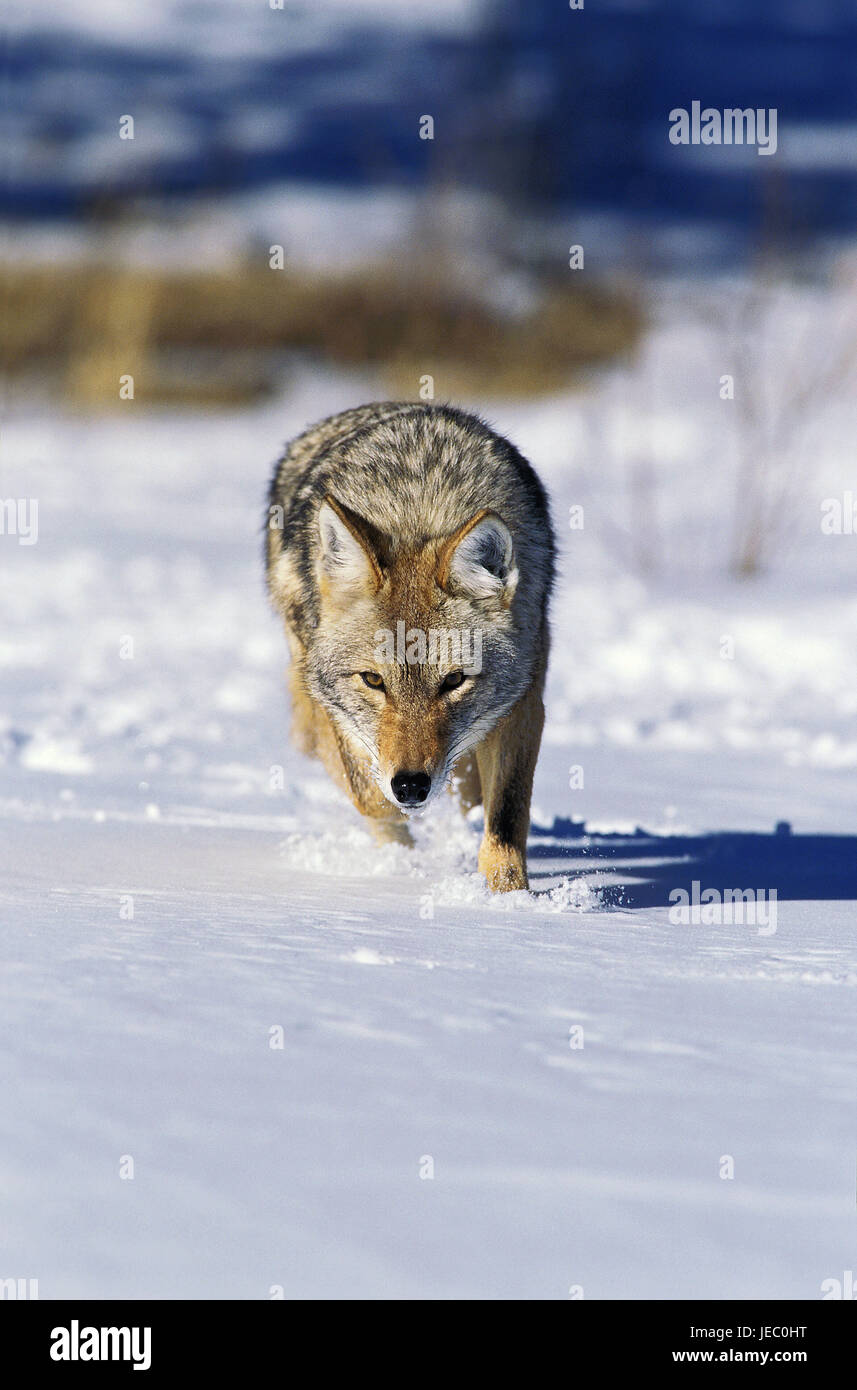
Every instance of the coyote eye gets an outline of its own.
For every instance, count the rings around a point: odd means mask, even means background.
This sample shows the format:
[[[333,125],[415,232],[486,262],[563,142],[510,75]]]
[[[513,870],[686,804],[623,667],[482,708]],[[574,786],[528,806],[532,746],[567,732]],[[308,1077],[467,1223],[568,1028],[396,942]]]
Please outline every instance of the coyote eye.
[[[461,686],[465,679],[465,673],[461,670],[449,672],[443,681],[440,687],[440,693],[453,690]]]
[[[383,678],[377,672],[365,671],[360,673],[362,679],[365,684],[372,689],[381,690],[385,689]]]

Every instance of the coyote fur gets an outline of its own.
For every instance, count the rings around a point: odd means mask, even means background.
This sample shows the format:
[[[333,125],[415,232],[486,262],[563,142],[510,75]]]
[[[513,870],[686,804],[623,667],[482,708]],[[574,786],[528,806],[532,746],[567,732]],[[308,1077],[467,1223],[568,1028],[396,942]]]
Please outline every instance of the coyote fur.
[[[426,807],[451,782],[465,810],[484,805],[484,833],[477,863],[493,891],[527,888],[526,849],[533,779],[544,720],[542,699],[549,643],[547,609],[554,571],[554,543],[546,494],[533,469],[513,445],[471,414],[443,405],[392,402],[367,405],[332,416],[311,427],[288,446],[271,480],[266,521],[267,579],[271,600],[284,621],[291,654],[290,677],[294,739],[303,751],[317,756],[381,837],[409,841],[408,816]]]

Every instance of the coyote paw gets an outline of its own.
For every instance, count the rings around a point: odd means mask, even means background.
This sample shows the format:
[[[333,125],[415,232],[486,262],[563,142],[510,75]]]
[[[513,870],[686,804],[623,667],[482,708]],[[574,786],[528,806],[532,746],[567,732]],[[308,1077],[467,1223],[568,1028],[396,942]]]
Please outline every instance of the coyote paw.
[[[510,846],[483,843],[479,853],[478,866],[492,892],[509,892],[528,888],[528,880],[524,856],[516,849]]]

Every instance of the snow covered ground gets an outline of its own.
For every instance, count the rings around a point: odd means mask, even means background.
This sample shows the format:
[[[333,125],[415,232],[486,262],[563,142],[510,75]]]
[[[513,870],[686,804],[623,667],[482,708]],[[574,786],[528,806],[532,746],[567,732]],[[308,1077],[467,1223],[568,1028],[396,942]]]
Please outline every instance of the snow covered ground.
[[[479,828],[445,806],[421,824],[418,848],[378,850],[321,770],[290,750],[282,675],[286,648],[262,590],[260,527],[266,478],[283,441],[310,420],[383,392],[377,382],[296,367],[279,401],[250,412],[203,417],[144,414],[131,401],[100,422],[39,409],[13,411],[4,425],[2,496],[39,500],[37,543],[0,535],[1,794],[2,1277],[38,1278],[40,1297],[269,1297],[564,1298],[580,1287],[586,1297],[812,1297],[854,1263],[857,896],[779,902],[775,933],[744,925],[673,925],[667,908],[611,909],[561,856],[534,858],[534,893],[491,899],[473,873]],[[779,529],[763,576],[740,585],[726,574],[735,532],[735,480],[750,427],[737,407],[748,378],[700,290],[664,287],[654,328],[639,359],[562,398],[519,404],[471,401],[520,444],[549,483],[562,550],[546,736],[535,791],[535,824],[585,818],[590,831],[769,831],[783,819],[798,833],[857,834],[857,535],[821,532],[822,503],[855,487],[853,394],[818,389],[772,460],[786,484],[774,510]],[[846,286],[833,300],[809,288],[775,297],[755,324],[765,398],[818,374],[841,333]],[[719,397],[723,374],[735,373],[736,401]],[[572,506],[583,506],[584,529],[569,528]]]

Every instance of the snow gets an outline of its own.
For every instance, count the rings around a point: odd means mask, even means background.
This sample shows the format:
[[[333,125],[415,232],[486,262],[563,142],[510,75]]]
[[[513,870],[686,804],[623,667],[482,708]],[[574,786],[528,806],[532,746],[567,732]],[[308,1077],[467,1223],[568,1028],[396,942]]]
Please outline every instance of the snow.
[[[638,357],[562,397],[526,403],[475,402],[529,454],[550,488],[562,551],[545,741],[535,785],[532,892],[492,898],[474,871],[480,824],[444,804],[417,824],[417,848],[377,847],[322,771],[288,746],[284,641],[263,594],[260,531],[265,484],[282,442],[311,419],[384,392],[372,379],[294,368],[279,400],[250,411],[203,416],[146,414],[130,401],[99,421],[36,406],[12,409],[4,425],[3,497],[39,497],[38,543],[0,535],[3,783],[0,883],[4,1277],[38,1277],[40,1297],[286,1297],[564,1298],[579,1285],[587,1298],[819,1297],[821,1283],[853,1265],[857,943],[854,898],[780,899],[773,935],[746,924],[674,926],[667,907],[612,908],[553,821],[585,818],[591,833],[686,835],[723,830],[855,835],[857,536],[822,534],[820,503],[853,487],[854,394],[819,389],[804,412],[778,513],[779,538],[759,579],[741,585],[728,576],[743,423],[717,382],[736,367],[732,339],[695,289],[663,286],[652,331]],[[803,286],[770,301],[766,386],[786,383],[796,341],[804,374],[834,345],[843,297]],[[584,507],[584,530],[569,529],[570,506]]]

